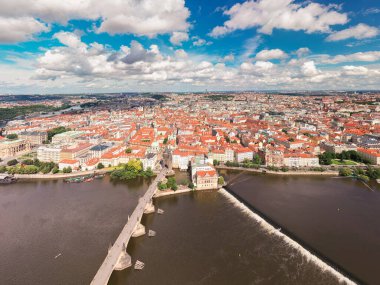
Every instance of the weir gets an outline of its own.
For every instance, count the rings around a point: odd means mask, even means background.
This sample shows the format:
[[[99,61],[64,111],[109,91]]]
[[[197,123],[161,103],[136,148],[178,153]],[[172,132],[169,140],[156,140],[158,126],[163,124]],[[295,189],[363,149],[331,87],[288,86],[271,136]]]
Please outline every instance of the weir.
[[[256,213],[241,201],[239,196],[230,192],[224,188],[223,188],[218,191],[229,200],[233,204],[237,207],[245,214],[252,218],[266,231],[271,234],[281,237],[286,244],[299,251],[299,253],[308,258],[312,262],[322,269],[320,270],[326,271],[330,273],[337,278],[340,284],[355,285],[359,284],[352,280],[348,277],[344,275],[338,270],[322,260],[317,256],[308,250],[300,244],[294,240],[277,229],[265,219]]]
[[[165,176],[167,172],[167,168],[163,168],[162,170],[150,186],[142,198],[140,198],[138,204],[115,242],[109,250],[107,255],[97,272],[90,285],[106,285],[108,282],[113,270],[124,270],[132,265],[131,257],[126,251],[128,243],[131,237],[137,237],[145,234],[145,227],[141,223],[142,214],[154,213],[154,207],[152,199],[157,189],[157,185]]]

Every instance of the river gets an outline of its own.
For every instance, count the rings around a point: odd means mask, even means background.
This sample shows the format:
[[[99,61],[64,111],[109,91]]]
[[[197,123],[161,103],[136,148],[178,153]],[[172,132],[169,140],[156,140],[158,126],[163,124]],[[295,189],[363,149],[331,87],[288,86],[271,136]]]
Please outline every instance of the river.
[[[155,237],[142,236],[131,240],[128,246],[128,251],[134,261],[138,259],[146,263],[143,271],[137,271],[132,268],[111,274],[110,285],[134,284],[183,285],[198,284],[337,284],[344,278],[310,255],[298,249],[282,234],[288,231],[303,243],[332,261],[355,278],[370,284],[377,284],[377,266],[380,255],[379,233],[380,196],[378,186],[373,193],[360,182],[347,179],[324,177],[291,177],[222,171],[229,182],[228,190],[234,195],[238,195],[281,227],[281,233],[253,215],[225,191],[192,193],[160,198],[155,201],[156,206],[165,210],[163,215],[152,214],[143,217],[143,225],[158,232]],[[125,184],[111,184],[107,177],[90,183],[66,184],[60,181],[36,182],[26,182],[0,187],[0,284],[88,284],[106,255],[108,244],[115,240],[138,200],[147,188],[147,183],[141,180]],[[187,178],[181,173],[179,180]]]
[[[0,284],[36,284],[41,285],[64,284],[89,284],[106,255],[109,244],[115,241],[128,217],[147,188],[147,183],[141,180],[137,180],[126,184],[121,183],[112,184],[106,176],[101,180],[95,180],[91,183],[69,184],[59,181],[43,181],[19,182],[15,184],[0,186]]]

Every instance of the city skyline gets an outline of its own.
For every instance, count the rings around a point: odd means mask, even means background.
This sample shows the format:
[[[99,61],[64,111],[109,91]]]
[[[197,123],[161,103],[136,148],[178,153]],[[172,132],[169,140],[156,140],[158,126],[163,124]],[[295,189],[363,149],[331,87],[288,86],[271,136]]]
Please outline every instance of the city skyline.
[[[95,0],[65,2],[38,0],[33,2],[18,0],[11,3],[0,0],[1,9],[0,14],[0,94],[67,93],[138,92],[184,92],[188,91],[291,90],[369,90],[380,89],[380,51],[379,36],[380,8],[376,1],[369,0],[358,3],[354,1],[293,1],[289,0],[221,1],[206,4],[201,1],[164,0],[159,3],[155,1],[122,1],[105,4]]]

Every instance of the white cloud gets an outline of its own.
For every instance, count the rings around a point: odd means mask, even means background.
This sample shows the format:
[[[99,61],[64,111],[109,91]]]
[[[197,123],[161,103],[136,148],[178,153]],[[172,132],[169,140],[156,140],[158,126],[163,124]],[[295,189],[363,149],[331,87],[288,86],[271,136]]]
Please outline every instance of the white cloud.
[[[192,38],[193,42],[193,46],[198,46],[198,47],[206,45],[210,45],[213,43],[210,41],[208,41],[197,36],[193,36]]]
[[[0,0],[0,17],[3,27],[15,28],[7,31],[16,31],[17,35],[0,38],[1,42],[9,41],[8,37],[14,42],[20,39],[21,41],[29,38],[33,35],[45,30],[45,23],[57,23],[64,24],[73,19],[94,20],[99,20],[100,24],[95,30],[100,33],[105,32],[111,34],[128,34],[143,35],[151,37],[161,34],[187,31],[190,25],[187,20],[190,15],[189,11],[185,6],[184,0],[163,0],[159,1],[153,0],[124,0],[114,1],[92,0],[32,0]],[[25,23],[21,28],[18,23]]]
[[[182,43],[182,42],[190,40],[187,32],[173,32],[170,38],[170,42],[175,45],[181,45]]]
[[[303,64],[301,67],[301,71],[304,76],[309,77],[313,77],[321,73],[316,67],[314,61],[308,61],[304,63]]]
[[[268,60],[279,59],[283,59],[287,57],[287,54],[283,51],[280,49],[272,49],[270,50],[263,50],[258,53],[257,52],[256,59],[259,60],[264,60],[264,61]]]
[[[320,61],[301,58],[293,58],[293,65],[287,59],[277,63],[261,60],[254,62],[250,59],[244,60],[238,67],[233,64],[226,66],[221,58],[202,56],[195,54],[188,54],[182,49],[175,49],[168,54],[164,54],[155,44],[147,47],[136,41],[132,41],[129,45],[123,46],[116,50],[95,42],[86,44],[82,42],[78,34],[61,32],[54,36],[64,45],[48,49],[37,61],[24,62],[25,70],[17,71],[14,67],[8,67],[0,64],[0,84],[2,92],[53,92],[93,92],[101,90],[120,92],[127,89],[132,90],[150,91],[159,90],[167,91],[182,90],[202,90],[206,88],[210,90],[244,90],[252,88],[263,89],[320,89],[321,83],[325,89],[357,88],[380,88],[378,79],[380,75],[380,66],[375,64],[368,66],[349,65],[342,67],[319,68]],[[236,59],[231,56],[227,60],[242,61],[241,56]],[[30,76],[34,66],[38,67]]]
[[[366,15],[375,14],[379,14],[380,12],[380,8],[379,8],[374,7],[370,8],[366,10],[365,10],[363,14]]]
[[[273,68],[274,64],[270,62],[264,61],[257,61],[255,64],[255,66],[262,70],[268,70]]]
[[[184,0],[165,0],[161,1],[151,0],[140,0],[108,1],[96,0],[99,11],[96,11],[103,20],[98,30],[100,32],[106,32],[110,34],[125,34],[130,33],[138,35],[154,36],[158,34],[164,34],[179,31],[186,31],[189,27],[187,20],[190,14],[189,10],[185,6]]]
[[[202,46],[206,44],[207,43],[206,40],[200,38],[195,41],[193,43],[194,46]]]
[[[235,60],[235,56],[233,54],[229,54],[229,55],[224,56],[222,61],[225,62],[233,62]]]
[[[273,74],[274,70],[274,64],[270,62],[262,61],[258,61],[255,63],[247,62],[243,62],[240,66],[240,70],[241,74],[246,75],[252,75],[254,76],[263,78],[264,77],[269,76],[269,74]]]
[[[179,49],[175,51],[175,56],[180,59],[185,59],[189,56],[188,55],[183,49]]]
[[[300,48],[294,53],[296,54],[298,58],[304,57],[304,56],[309,54],[311,52],[309,48],[305,47],[301,48]]]
[[[380,60],[380,51],[369,51],[367,52],[359,52],[351,54],[343,55],[339,55],[331,57],[329,56],[322,56],[320,60],[323,63],[334,64],[348,62],[374,62]]]
[[[354,76],[358,76],[367,75],[369,70],[368,69],[368,68],[361,66],[343,66],[343,72],[345,75]]]
[[[0,17],[0,43],[14,43],[27,41],[33,39],[32,34],[33,35],[48,31],[49,29],[47,25],[37,20],[30,17],[10,18]]]
[[[308,33],[321,32],[329,32],[332,25],[344,24],[348,22],[347,14],[338,12],[336,5],[325,5],[309,2],[302,4],[295,4],[293,0],[249,0],[245,2],[236,4],[228,10],[224,11],[225,15],[229,16],[229,20],[226,21],[223,26],[218,26],[213,29],[210,35],[214,37],[218,37],[237,30],[243,30],[255,27],[259,27],[258,31],[265,34],[271,34],[274,29],[281,29],[298,31],[302,30]]]
[[[355,26],[350,28],[335,32],[331,34],[327,37],[327,41],[336,41],[345,40],[350,38],[361,39],[371,38],[376,37],[379,33],[379,29],[375,27],[369,26],[365,24],[359,24]]]
[[[67,32],[59,32],[55,34],[52,37],[57,39],[64,45],[74,48],[85,48],[86,46],[85,44],[81,42],[81,40],[79,36],[73,33]]]
[[[242,55],[242,58],[245,60],[251,57],[256,51],[261,44],[262,42],[262,38],[260,35],[256,35],[255,37],[247,39],[243,45],[244,51]]]

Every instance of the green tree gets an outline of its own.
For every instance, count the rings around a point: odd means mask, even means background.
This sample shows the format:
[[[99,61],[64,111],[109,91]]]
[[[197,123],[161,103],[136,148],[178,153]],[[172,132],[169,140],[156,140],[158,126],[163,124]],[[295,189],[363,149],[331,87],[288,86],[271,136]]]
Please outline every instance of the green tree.
[[[374,168],[370,166],[367,169],[366,174],[369,178],[374,179],[379,179],[380,177],[380,168]]]
[[[59,168],[58,167],[54,167],[52,170],[52,173],[55,174],[59,172]]]
[[[152,171],[151,167],[148,167],[146,171],[144,172],[145,174],[145,176],[150,177],[154,176],[154,172]]]
[[[143,167],[142,162],[140,160],[132,159],[133,160],[129,160],[127,164],[125,166],[125,170],[130,171],[136,172],[137,173],[141,171],[142,171]]]
[[[97,165],[97,169],[103,169],[104,167],[105,166],[101,163],[100,163]]]
[[[63,126],[59,126],[61,127],[57,127],[52,129],[47,132],[48,134],[48,140],[50,143],[54,135],[66,132],[72,130],[69,128],[67,128]]]
[[[22,161],[23,164],[28,165],[34,165],[34,161],[31,159],[26,159]]]
[[[168,185],[161,182],[159,182],[157,186],[158,186],[158,189],[162,191],[162,190],[166,190],[168,187],[166,186]]]
[[[358,175],[357,178],[362,181],[365,182],[369,182],[370,178],[368,176],[361,174],[362,175]]]
[[[13,140],[18,139],[18,135],[16,134],[10,134],[5,137],[8,139]]]
[[[169,188],[175,191],[178,188],[177,185],[176,181],[174,177],[169,177],[167,183],[166,183],[168,188]]]
[[[41,169],[41,172],[44,174],[46,174],[50,173],[51,169],[50,166],[46,165]]]
[[[166,145],[168,142],[168,137],[165,137],[163,141],[163,145],[164,143]]]
[[[220,162],[218,160],[214,159],[213,161],[213,165],[216,166],[220,164]]]
[[[288,172],[289,170],[289,168],[285,166],[283,166],[282,168],[281,166],[281,171],[284,172]]]
[[[13,166],[18,164],[18,160],[17,159],[13,159],[7,162],[8,167],[9,166]]]
[[[218,185],[224,185],[225,181],[223,176],[219,176],[218,181]]]
[[[253,157],[252,162],[257,165],[261,165],[262,161],[260,156],[257,154],[256,153]]]
[[[320,155],[319,156],[319,161],[321,165],[331,165],[332,163],[332,159],[333,159],[337,158],[336,154],[331,152],[326,152]]]
[[[62,169],[63,173],[71,173],[72,172],[72,168],[70,166],[68,167],[63,168],[63,171]]]
[[[353,174],[352,170],[351,169],[347,167],[342,167],[344,168],[340,168],[339,171],[339,175],[342,176],[352,176]]]
[[[34,165],[38,167],[42,166],[41,165],[41,163],[36,157],[33,161],[33,165]]]
[[[6,166],[0,166],[0,173],[5,173],[7,170]]]
[[[121,169],[117,169],[117,170],[112,171],[110,176],[112,180],[121,180],[122,177],[125,171]]]
[[[131,148],[127,148],[125,152],[128,153],[132,153],[132,149]]]

